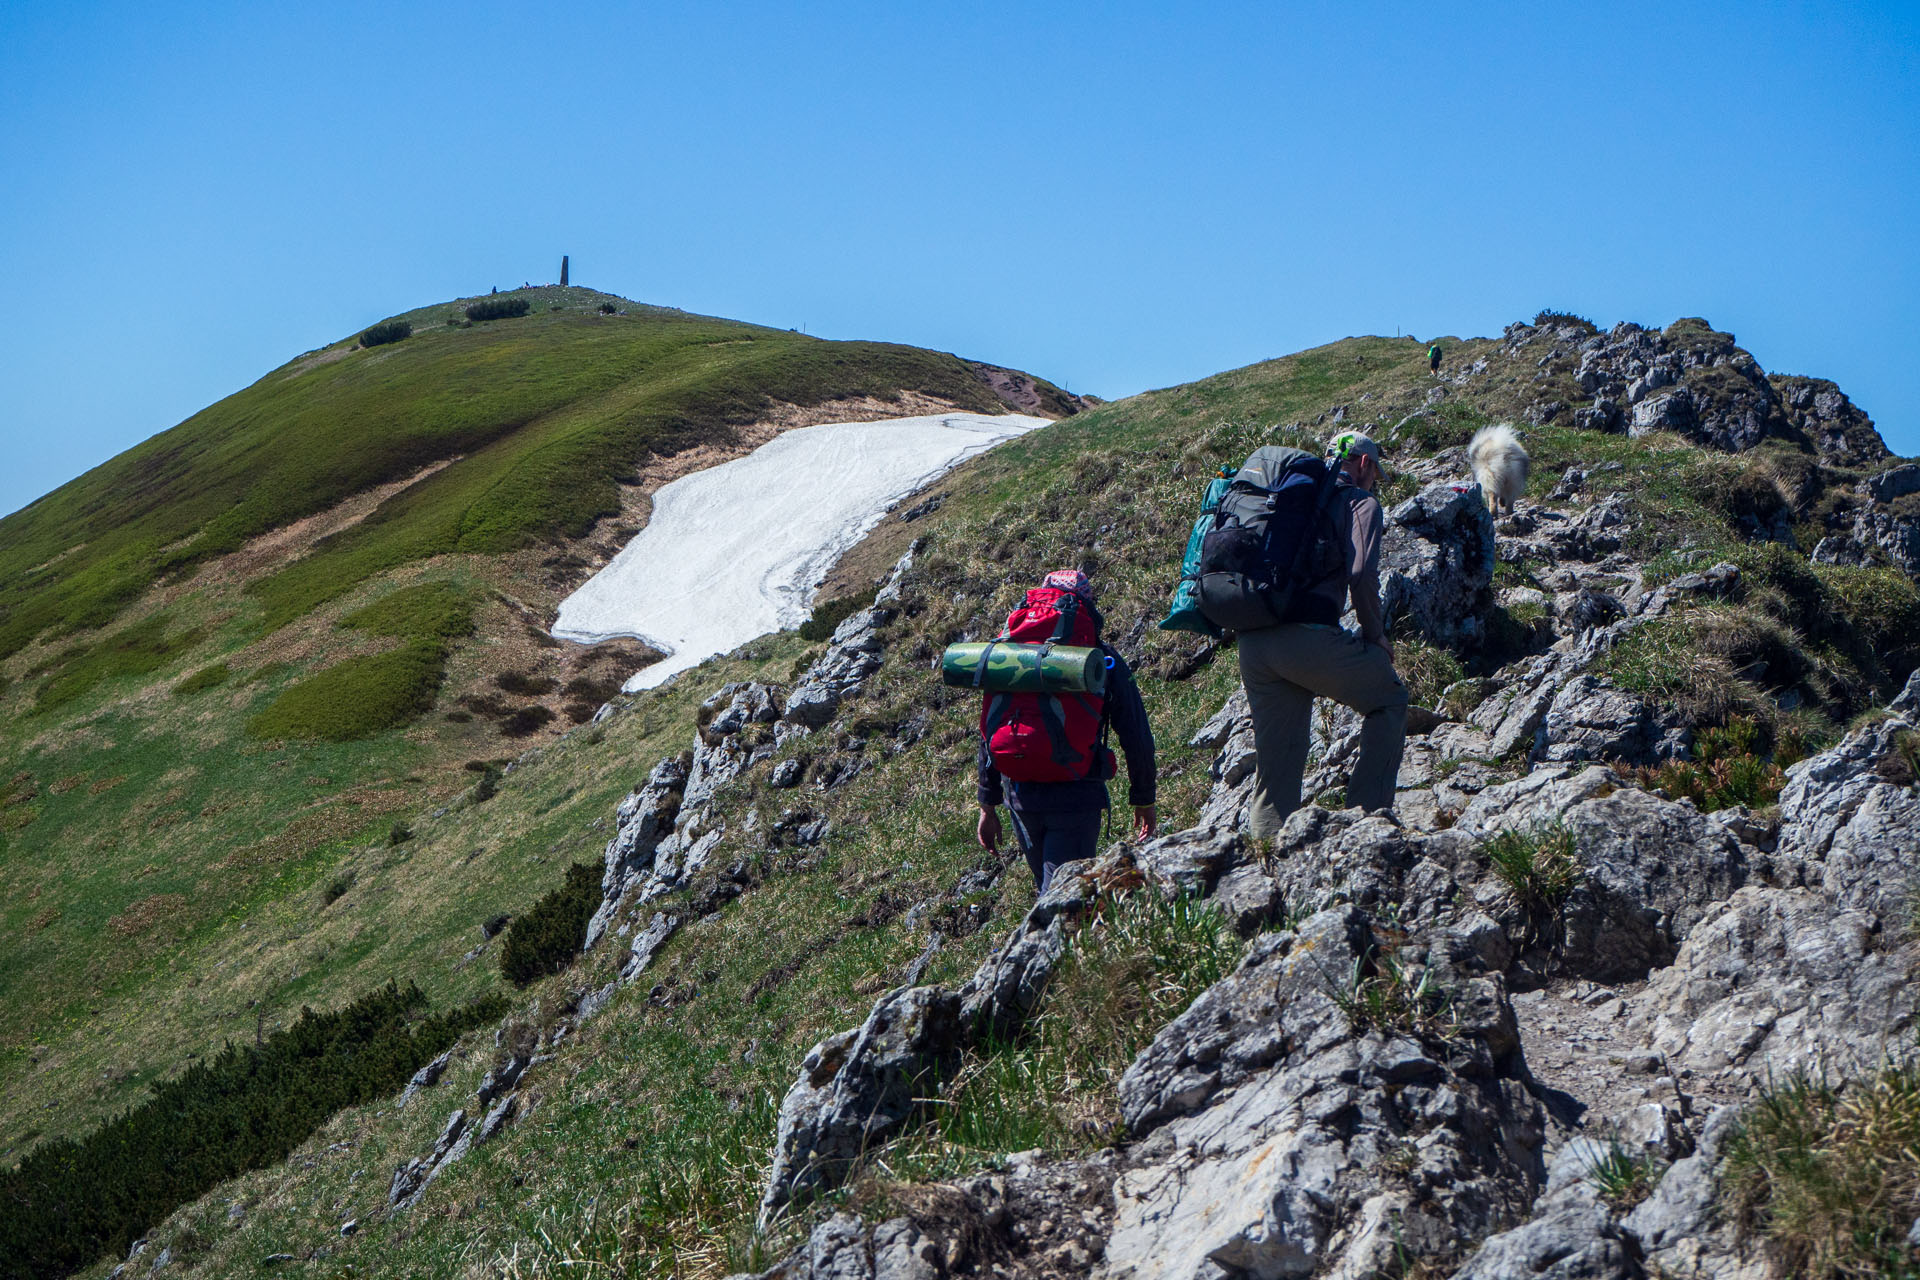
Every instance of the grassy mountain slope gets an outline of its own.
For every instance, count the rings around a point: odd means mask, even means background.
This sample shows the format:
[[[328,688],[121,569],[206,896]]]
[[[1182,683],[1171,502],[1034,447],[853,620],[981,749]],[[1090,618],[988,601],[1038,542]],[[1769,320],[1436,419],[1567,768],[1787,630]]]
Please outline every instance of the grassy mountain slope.
[[[630,641],[579,650],[544,635],[553,607],[644,522],[650,485],[690,447],[709,464],[788,424],[953,407],[996,413],[1015,407],[988,387],[1014,379],[1026,408],[1069,413],[1074,404],[1046,383],[915,348],[817,338],[638,304],[581,288],[522,290],[527,316],[471,324],[457,303],[410,312],[411,338],[364,349],[354,337],[310,353],[0,522],[0,1061],[0,1152],[83,1129],[140,1096],[145,1082],[220,1044],[286,1023],[305,1002],[334,1007],[393,973],[414,974],[436,999],[474,982],[453,972],[470,922],[409,898],[359,903],[354,928],[316,943],[260,945],[268,920],[306,921],[368,847],[385,863],[415,864],[414,893],[440,878],[457,886],[451,900],[489,915],[520,910],[548,887],[522,878],[528,853],[466,846],[457,877],[390,833],[470,790],[481,774],[588,716],[652,655]],[[561,835],[543,826],[539,857]]]
[[[767,791],[763,771],[732,795],[728,837],[708,866],[745,886],[741,896],[677,934],[649,973],[535,1071],[527,1115],[436,1183],[416,1208],[390,1217],[383,1206],[392,1168],[429,1147],[448,1109],[463,1104],[496,1055],[493,1039],[474,1035],[445,1088],[402,1112],[384,1104],[345,1111],[286,1165],[244,1176],[177,1215],[155,1238],[185,1242],[190,1275],[250,1274],[263,1256],[290,1252],[286,1275],[721,1275],[792,1237],[756,1238],[751,1214],[778,1100],[810,1044],[857,1021],[924,946],[928,919],[907,909],[924,901],[948,939],[924,980],[963,975],[1031,901],[1022,871],[958,900],[945,896],[966,871],[991,868],[970,839],[972,701],[941,687],[926,661],[953,637],[988,633],[1042,570],[1078,563],[1100,582],[1110,634],[1133,656],[1162,749],[1162,818],[1172,828],[1191,820],[1208,787],[1207,756],[1183,745],[1236,682],[1231,656],[1208,664],[1195,638],[1155,631],[1203,478],[1263,441],[1324,436],[1330,419],[1377,424],[1401,464],[1461,444],[1480,422],[1519,414],[1540,395],[1539,370],[1496,340],[1448,341],[1450,361],[1488,360],[1488,371],[1443,404],[1430,406],[1423,344],[1362,337],[1103,407],[1012,442],[948,477],[938,511],[911,524],[888,522],[856,558],[884,564],[912,537],[925,537],[901,616],[887,629],[888,663],[830,729],[785,750],[816,762],[860,760],[866,771],[834,791]],[[1815,523],[1823,496],[1859,478],[1784,444],[1727,456],[1663,434],[1636,439],[1551,425],[1527,430],[1537,498],[1572,464],[1587,467],[1592,495],[1623,494],[1635,512],[1636,553],[1669,575],[1731,557],[1750,570],[1742,597],[1679,615],[1677,649],[1641,673],[1696,709],[1703,724],[1741,708],[1818,740],[1883,693],[1919,659],[1920,595],[1890,569],[1809,566],[1802,550],[1750,540],[1745,516],[1784,501],[1795,519]],[[627,703],[621,716],[563,738],[507,775],[493,800],[423,821],[406,858],[358,845],[352,902],[390,893],[418,903],[431,883],[447,924],[558,884],[565,860],[592,857],[619,794],[687,742],[692,705],[728,679],[790,680],[817,650],[790,635],[768,639]],[[1064,1076],[985,1078],[933,1140],[900,1146],[852,1196],[885,1196],[887,1176],[951,1173],[1028,1146],[1070,1147],[1102,1141],[1113,1075],[1133,1051],[1122,1036],[1091,1045]],[[1400,656],[1417,701],[1431,704],[1445,685],[1538,644],[1524,617],[1501,613],[1500,652],[1450,654],[1403,639]],[[624,949],[616,939],[524,996],[506,1040],[554,1023],[580,993],[605,981]],[[263,953],[287,958],[343,935],[345,918],[285,911],[260,936]],[[801,806],[833,823],[820,849],[783,848],[766,834],[778,813]],[[1036,1121],[1036,1096],[1076,1109],[1091,1127]],[[525,881],[483,903],[467,883],[516,874]],[[443,986],[463,994],[485,983],[488,954]],[[1127,994],[1096,991],[1085,1018],[1110,1019]],[[1802,661],[1757,666],[1751,655],[1770,646]],[[1502,582],[1525,586],[1525,565],[1502,565]],[[706,883],[661,908],[705,896]]]

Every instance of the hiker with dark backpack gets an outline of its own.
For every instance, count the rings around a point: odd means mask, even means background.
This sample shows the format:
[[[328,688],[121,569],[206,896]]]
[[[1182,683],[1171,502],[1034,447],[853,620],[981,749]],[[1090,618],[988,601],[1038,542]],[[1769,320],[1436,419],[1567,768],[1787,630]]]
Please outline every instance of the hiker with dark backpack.
[[[1440,366],[1442,355],[1440,345],[1436,342],[1430,345],[1428,353],[1430,372],[1436,374]]]
[[[1051,572],[1011,615],[1001,636],[986,643],[951,646],[942,660],[948,684],[983,689],[977,762],[978,842],[996,854],[1004,834],[997,807],[1004,802],[1010,811],[1014,834],[1033,874],[1038,893],[1045,893],[1061,865],[1095,856],[1103,818],[1110,805],[1106,782],[1117,774],[1117,760],[1105,743],[1109,727],[1126,757],[1134,838],[1144,840],[1157,832],[1154,743],[1142,699],[1127,662],[1100,638],[1101,619],[1089,579],[1076,569]]]
[[[1384,520],[1373,491],[1382,477],[1379,445],[1363,434],[1350,432],[1336,438],[1325,459],[1286,446],[1262,446],[1233,475],[1202,543],[1194,578],[1199,610],[1218,628],[1236,631],[1242,679],[1250,702],[1255,739],[1257,781],[1249,821],[1250,834],[1263,838],[1275,835],[1289,814],[1300,806],[1314,696],[1331,697],[1363,715],[1360,753],[1346,790],[1347,804],[1370,810],[1391,807],[1404,743],[1408,698],[1386,636],[1379,597],[1378,562]],[[1360,630],[1356,636],[1339,626],[1349,595]]]

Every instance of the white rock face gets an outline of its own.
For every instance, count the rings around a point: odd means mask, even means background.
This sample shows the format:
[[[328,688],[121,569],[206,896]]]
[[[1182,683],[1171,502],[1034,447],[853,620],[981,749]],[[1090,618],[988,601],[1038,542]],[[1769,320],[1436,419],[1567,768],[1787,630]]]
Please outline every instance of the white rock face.
[[[671,482],[655,494],[651,522],[609,564],[561,604],[553,636],[588,643],[623,636],[634,636],[669,655],[629,680],[628,691],[657,686],[681,671],[763,634],[806,621],[816,587],[838,558],[876,525],[889,506],[964,460],[1012,436],[1046,425],[1050,420],[1022,414],[990,416],[956,413],[856,423],[827,424],[787,431],[749,455]]]

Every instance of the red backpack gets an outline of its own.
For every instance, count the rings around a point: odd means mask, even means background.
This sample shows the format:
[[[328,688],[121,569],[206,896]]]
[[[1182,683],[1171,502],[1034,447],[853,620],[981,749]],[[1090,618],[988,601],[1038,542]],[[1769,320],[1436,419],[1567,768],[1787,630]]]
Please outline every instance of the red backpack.
[[[1000,692],[985,695],[979,727],[995,769],[1007,780],[1019,782],[1062,782],[1111,778],[1117,770],[1114,755],[1104,744],[1105,700],[1101,694]],[[1093,606],[1071,591],[1045,587],[1028,590],[1023,605],[1009,615],[1001,638],[1014,641],[1092,647],[1099,643],[1100,616]]]

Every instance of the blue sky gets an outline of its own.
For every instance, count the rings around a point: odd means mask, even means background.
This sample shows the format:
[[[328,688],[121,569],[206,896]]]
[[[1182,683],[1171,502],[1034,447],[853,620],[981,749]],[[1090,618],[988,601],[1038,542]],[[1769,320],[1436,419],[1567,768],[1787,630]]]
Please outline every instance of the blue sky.
[[[10,465],[0,471],[0,511],[11,510],[305,351],[415,305],[556,276],[560,254],[572,254],[574,281],[643,300],[823,334],[911,342],[1015,366],[1110,397],[1187,380],[1355,333],[1488,334],[1545,306],[1657,325],[1695,313],[1734,333],[1768,369],[1832,377],[1868,411],[1897,453],[1920,454],[1920,5],[749,5],[487,4],[149,5],[10,0],[0,10],[0,417]]]

